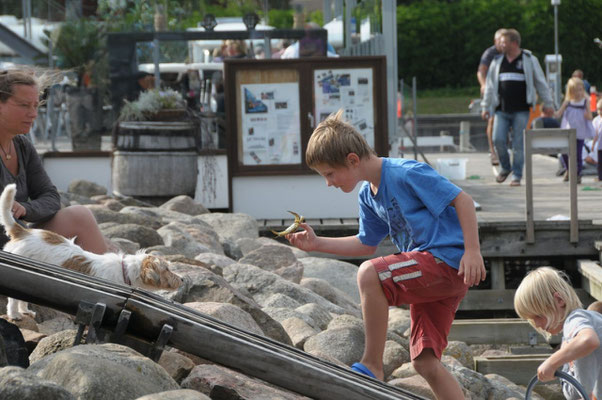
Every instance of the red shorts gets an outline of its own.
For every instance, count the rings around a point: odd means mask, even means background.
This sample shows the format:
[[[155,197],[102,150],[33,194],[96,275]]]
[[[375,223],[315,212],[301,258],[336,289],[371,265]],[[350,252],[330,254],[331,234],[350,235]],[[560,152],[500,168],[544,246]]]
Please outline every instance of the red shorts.
[[[412,361],[426,348],[431,348],[439,360],[447,344],[447,338],[459,304],[468,290],[468,286],[464,284],[463,277],[458,276],[458,271],[428,252],[408,252],[372,259],[371,262],[379,276],[383,290],[390,306],[398,306],[402,304],[410,304],[411,324],[410,353]]]

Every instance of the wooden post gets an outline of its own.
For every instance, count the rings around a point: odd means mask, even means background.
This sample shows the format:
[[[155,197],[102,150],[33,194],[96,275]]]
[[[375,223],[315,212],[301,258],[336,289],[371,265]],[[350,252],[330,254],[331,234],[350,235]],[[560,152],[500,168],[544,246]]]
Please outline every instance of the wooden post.
[[[526,237],[525,239],[526,243],[535,243],[534,223],[533,206],[533,197],[532,154],[532,135],[529,130],[525,130],[524,139],[524,160],[526,191]]]
[[[504,261],[501,259],[493,259],[490,264],[491,274],[491,281],[492,289],[505,289]]]
[[[578,226],[577,192],[577,153],[576,130],[574,129],[569,131],[569,175],[570,197],[570,243],[576,243],[579,241]]]

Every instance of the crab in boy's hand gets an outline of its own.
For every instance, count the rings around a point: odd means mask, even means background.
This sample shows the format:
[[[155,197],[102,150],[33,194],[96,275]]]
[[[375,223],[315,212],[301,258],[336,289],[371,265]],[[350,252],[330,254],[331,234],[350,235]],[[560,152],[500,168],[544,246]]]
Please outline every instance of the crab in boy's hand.
[[[294,232],[298,229],[300,224],[304,222],[305,222],[305,218],[302,216],[292,211],[287,211],[296,217],[293,223],[283,231],[279,232],[272,230],[271,231],[275,235],[278,237],[282,237]]]

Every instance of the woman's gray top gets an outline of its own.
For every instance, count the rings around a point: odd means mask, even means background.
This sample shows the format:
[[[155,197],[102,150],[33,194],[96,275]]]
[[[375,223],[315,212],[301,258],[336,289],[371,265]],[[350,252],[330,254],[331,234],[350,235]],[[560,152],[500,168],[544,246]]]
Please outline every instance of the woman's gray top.
[[[44,169],[40,158],[31,142],[23,135],[18,135],[13,140],[16,154],[18,158],[18,172],[15,177],[6,167],[3,162],[0,162],[0,185],[3,189],[7,184],[16,183],[17,190],[16,197],[16,201],[23,205],[26,210],[26,214],[22,219],[27,222],[34,223],[39,223],[47,221],[52,218],[61,207],[60,198],[57,189],[52,183]],[[0,245],[4,245],[8,240],[3,231],[0,237]]]

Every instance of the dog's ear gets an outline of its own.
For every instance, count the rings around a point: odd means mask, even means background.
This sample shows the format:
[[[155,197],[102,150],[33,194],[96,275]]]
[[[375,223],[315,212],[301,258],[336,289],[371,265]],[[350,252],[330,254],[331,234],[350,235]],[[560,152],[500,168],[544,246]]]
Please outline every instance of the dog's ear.
[[[140,277],[143,283],[147,285],[156,287],[160,287],[161,283],[161,278],[160,274],[158,270],[159,259],[154,256],[147,256],[142,260],[140,272]]]

